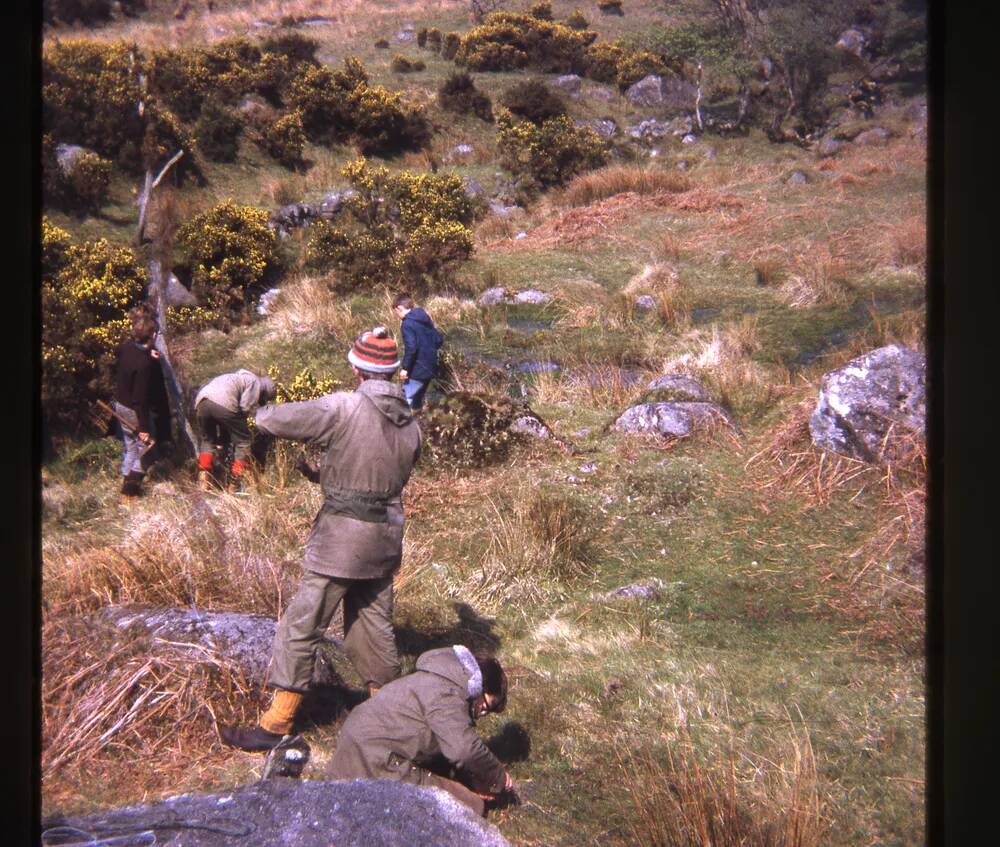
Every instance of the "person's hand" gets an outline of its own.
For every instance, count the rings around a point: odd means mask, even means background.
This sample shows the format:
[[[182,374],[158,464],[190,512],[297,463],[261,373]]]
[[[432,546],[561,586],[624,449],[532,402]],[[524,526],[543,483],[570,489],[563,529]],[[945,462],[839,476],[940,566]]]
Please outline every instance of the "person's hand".
[[[138,439],[144,443],[148,443],[151,439],[149,432],[138,432]]]
[[[509,791],[513,789],[514,785],[512,778],[509,773],[505,773],[505,778],[504,791]]]
[[[400,369],[399,374],[401,381],[406,382],[408,379],[408,371],[404,369]]]

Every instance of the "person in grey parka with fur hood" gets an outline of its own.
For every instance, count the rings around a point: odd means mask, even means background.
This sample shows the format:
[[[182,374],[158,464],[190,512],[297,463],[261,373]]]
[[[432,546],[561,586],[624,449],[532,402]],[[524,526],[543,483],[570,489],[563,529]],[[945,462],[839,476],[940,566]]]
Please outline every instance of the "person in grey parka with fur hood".
[[[513,782],[504,767],[475,731],[474,720],[490,712],[502,712],[506,705],[507,677],[496,658],[472,654],[465,646],[457,645],[425,652],[418,657],[414,672],[383,687],[376,696],[356,707],[347,718],[338,737],[335,751],[327,770],[331,779],[389,779],[444,789],[482,815],[485,809],[485,801],[513,788]],[[427,765],[442,756],[455,770],[460,783],[428,770]]]

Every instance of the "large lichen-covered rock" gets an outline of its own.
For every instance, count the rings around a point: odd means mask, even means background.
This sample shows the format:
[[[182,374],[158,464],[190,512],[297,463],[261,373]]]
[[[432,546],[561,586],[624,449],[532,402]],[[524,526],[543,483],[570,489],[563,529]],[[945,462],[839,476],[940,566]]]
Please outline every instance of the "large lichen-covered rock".
[[[626,92],[626,97],[634,107],[654,107],[661,106],[678,109],[693,109],[698,91],[693,85],[677,77],[650,74],[629,87]]]
[[[629,433],[648,433],[670,438],[686,438],[696,431],[722,423],[730,426],[734,425],[730,415],[720,405],[710,402],[656,402],[639,404],[628,409],[613,423],[611,430]]]
[[[59,827],[70,827],[97,838],[154,832],[156,844],[182,847],[229,847],[235,843],[260,847],[405,847],[431,844],[435,847],[510,847],[497,829],[442,790],[386,780],[327,781],[278,778],[266,780],[229,791],[206,794],[188,794],[150,803],[81,816],[48,818],[42,822],[43,832]]]
[[[853,360],[843,367],[825,375],[822,380],[818,403],[809,424],[812,441],[821,448],[872,463],[880,461],[887,446],[887,434],[891,428],[923,435],[926,421],[926,360],[922,353],[894,344],[870,352]]]
[[[231,612],[212,612],[195,608],[152,608],[133,605],[114,605],[103,608],[99,614],[100,618],[125,632],[138,625],[152,636],[154,647],[157,639],[166,642],[190,644],[209,649],[234,662],[242,671],[250,684],[263,685],[270,657],[277,623],[274,619],[260,615]],[[324,638],[325,651],[318,651],[313,678],[314,684],[327,684],[339,681],[330,664],[324,656],[324,652],[339,649],[342,642],[329,638]]]

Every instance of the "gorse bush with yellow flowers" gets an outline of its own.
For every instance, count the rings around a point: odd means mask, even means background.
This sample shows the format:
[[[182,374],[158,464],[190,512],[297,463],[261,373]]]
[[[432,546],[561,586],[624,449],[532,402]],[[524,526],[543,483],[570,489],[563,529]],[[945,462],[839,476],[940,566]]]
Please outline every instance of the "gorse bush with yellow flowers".
[[[59,164],[56,145],[49,135],[44,135],[42,141],[42,183],[43,199],[46,205],[66,211],[82,214],[98,211],[107,199],[111,172],[111,162],[90,151],[81,152],[74,159],[67,173]]]
[[[486,17],[484,23],[470,30],[464,37],[455,58],[456,63],[476,71],[507,71],[530,66],[544,72],[563,73],[583,73],[583,52],[598,36],[597,32],[574,30],[561,24],[524,14],[497,12]]]
[[[517,121],[507,109],[500,109],[497,115],[498,149],[502,166],[516,176],[528,178],[541,188],[560,185],[575,175],[602,166],[608,160],[608,145],[591,129],[574,125],[571,119],[565,116],[556,117],[537,125],[529,121]]]
[[[281,269],[275,233],[267,226],[268,216],[266,210],[225,201],[182,225],[177,232],[177,245],[192,278],[192,289],[201,304],[226,316],[246,314],[252,298],[264,290]]]
[[[129,173],[159,167],[180,148],[187,152],[177,167],[177,175],[199,174],[193,158],[193,138],[165,103],[145,91],[142,80],[146,70],[142,54],[136,45],[124,42],[106,43],[76,39],[56,42],[44,50],[42,60],[42,117],[44,130],[55,141],[81,145],[114,162]]]
[[[461,178],[455,175],[421,174],[405,171],[390,173],[385,167],[373,167],[363,158],[346,165],[342,172],[356,193],[345,202],[345,212],[336,226],[321,221],[312,225],[307,246],[307,262],[315,268],[333,268],[338,272],[342,285],[353,288],[382,284],[406,283],[408,289],[419,291],[433,281],[444,281],[472,253],[472,236],[470,225],[480,210],[478,203],[466,193]]]
[[[49,423],[59,429],[77,426],[88,404],[98,396],[110,396],[117,349],[128,334],[128,311],[141,300],[146,282],[146,271],[138,264],[131,248],[110,244],[106,239],[74,245],[69,234],[42,218],[42,402]]]

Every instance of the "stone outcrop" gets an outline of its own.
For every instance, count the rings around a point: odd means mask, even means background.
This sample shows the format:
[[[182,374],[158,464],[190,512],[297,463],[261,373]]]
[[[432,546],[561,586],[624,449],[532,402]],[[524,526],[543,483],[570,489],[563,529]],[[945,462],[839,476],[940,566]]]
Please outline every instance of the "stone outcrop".
[[[890,345],[872,351],[825,375],[822,380],[818,402],[809,424],[812,440],[818,447],[868,462],[878,462],[883,458],[890,428],[899,433],[924,433],[926,418],[926,361],[923,354],[898,345]]]
[[[720,424],[724,424],[735,427],[730,415],[719,405],[709,402],[682,402],[659,402],[639,404],[628,409],[612,424],[611,429],[618,432],[654,434],[669,438],[682,438],[691,436],[694,432]]]
[[[647,392],[653,391],[669,393],[673,401],[682,401],[701,402],[710,400],[710,395],[706,388],[692,376],[685,374],[667,374],[656,378],[648,383],[646,387]]]
[[[648,75],[627,89],[626,96],[632,106],[639,107],[661,107],[677,109],[694,109],[697,93],[696,87],[684,80],[672,76]]]
[[[410,845],[434,845],[438,847],[510,847],[498,830],[441,789],[425,788],[388,780],[329,781],[273,778],[232,790],[208,794],[192,793],[155,802],[79,816],[48,818],[42,822],[43,832],[67,826],[99,839],[115,835],[151,833],[146,840],[129,840],[128,844],[156,844],[171,847],[230,847],[235,844],[271,847],[402,847]],[[46,843],[70,843],[54,840]]]
[[[262,685],[270,658],[277,621],[266,616],[231,612],[212,612],[191,608],[153,608],[123,605],[106,607],[98,613],[101,619],[125,631],[135,626],[142,627],[155,640],[172,642],[175,650],[178,643],[209,649],[238,665],[251,684]],[[319,652],[313,678],[314,684],[327,684],[338,681],[334,671]],[[325,644],[329,649],[340,649],[340,642],[326,637]]]

